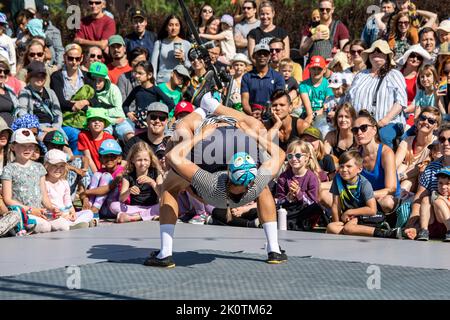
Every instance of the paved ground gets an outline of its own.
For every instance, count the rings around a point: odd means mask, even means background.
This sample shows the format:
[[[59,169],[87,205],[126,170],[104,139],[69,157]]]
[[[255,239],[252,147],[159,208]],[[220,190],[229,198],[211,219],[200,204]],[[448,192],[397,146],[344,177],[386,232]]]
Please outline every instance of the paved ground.
[[[121,225],[111,225],[97,228],[37,235],[24,238],[7,238],[0,241],[0,299],[205,299],[252,299],[422,299],[450,299],[450,244],[435,242],[421,243],[412,241],[376,239],[287,231],[280,232],[280,244],[289,254],[289,263],[281,265],[268,265],[263,262],[265,258],[263,230],[215,226],[177,225],[174,246],[175,269],[163,270],[143,266],[142,262],[151,249],[159,248],[159,225],[155,221]],[[80,289],[69,290],[74,286]]]

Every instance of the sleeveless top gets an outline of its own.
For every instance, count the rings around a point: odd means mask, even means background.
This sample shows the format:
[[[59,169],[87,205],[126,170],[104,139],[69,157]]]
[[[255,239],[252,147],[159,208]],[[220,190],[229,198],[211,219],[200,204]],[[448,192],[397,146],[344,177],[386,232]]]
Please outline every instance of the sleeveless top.
[[[370,182],[372,186],[374,191],[380,190],[385,188],[385,172],[382,166],[382,160],[381,162],[383,144],[379,144],[379,147],[377,153],[377,157],[375,165],[373,171],[370,171],[364,168],[363,169],[361,174]],[[394,195],[396,197],[400,197],[400,185],[398,177],[396,177],[397,183],[396,191]]]
[[[349,148],[345,149],[338,147],[339,139],[339,132],[337,129],[336,138],[336,142],[337,140],[336,146],[333,146],[332,149],[332,154],[338,158],[345,152],[355,148],[357,145],[355,137],[353,135],[353,142],[351,146]]]
[[[298,118],[294,117],[292,117],[292,129],[290,134],[287,140],[285,141],[283,141],[279,140],[279,147],[284,151],[288,150],[287,149],[287,146],[294,140],[299,137],[299,135],[297,129],[297,124]]]

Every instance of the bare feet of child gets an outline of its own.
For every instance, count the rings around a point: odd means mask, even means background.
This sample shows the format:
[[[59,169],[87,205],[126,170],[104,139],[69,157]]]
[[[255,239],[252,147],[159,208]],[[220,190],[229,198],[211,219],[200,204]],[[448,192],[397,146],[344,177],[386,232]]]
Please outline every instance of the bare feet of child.
[[[408,239],[413,240],[416,238],[417,234],[417,230],[414,228],[408,228],[403,231],[403,232],[406,236]]]

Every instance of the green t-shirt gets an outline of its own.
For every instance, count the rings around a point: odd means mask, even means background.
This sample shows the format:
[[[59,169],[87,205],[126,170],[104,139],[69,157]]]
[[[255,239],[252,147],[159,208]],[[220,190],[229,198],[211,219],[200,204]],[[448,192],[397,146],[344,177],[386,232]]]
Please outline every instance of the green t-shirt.
[[[300,94],[304,93],[308,94],[313,112],[319,110],[323,108],[323,104],[327,97],[333,96],[332,89],[328,87],[328,82],[326,78],[323,78],[321,84],[316,87],[314,86],[311,79],[308,79],[302,82],[299,86],[299,90]]]
[[[182,93],[181,89],[177,87],[175,90],[170,90],[166,84],[167,83],[161,83],[157,85],[165,95],[166,95],[173,100],[175,105],[179,103],[177,102],[180,102],[182,98]],[[173,110],[169,112],[169,118],[172,118],[174,113],[174,108]]]

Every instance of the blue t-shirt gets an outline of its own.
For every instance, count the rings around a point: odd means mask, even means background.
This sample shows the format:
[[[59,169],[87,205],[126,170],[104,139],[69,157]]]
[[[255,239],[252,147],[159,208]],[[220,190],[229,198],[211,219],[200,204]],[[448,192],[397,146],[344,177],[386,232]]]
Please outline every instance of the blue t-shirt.
[[[435,106],[435,96],[434,94],[428,95],[425,94],[427,93],[423,90],[419,89],[416,94],[415,99],[414,97],[415,106],[418,107],[423,108],[429,106]]]
[[[265,76],[261,78],[255,69],[245,74],[244,75],[241,82],[241,94],[245,92],[249,92],[249,100],[250,104],[258,104],[266,106],[269,104],[272,93],[278,90],[285,90],[285,81],[283,77],[277,72],[270,67]]]
[[[319,86],[314,86],[311,79],[308,79],[302,82],[299,86],[299,90],[300,94],[304,93],[308,94],[313,112],[319,110],[323,108],[323,104],[327,97],[334,95],[331,88],[329,88],[327,79],[323,78]]]

